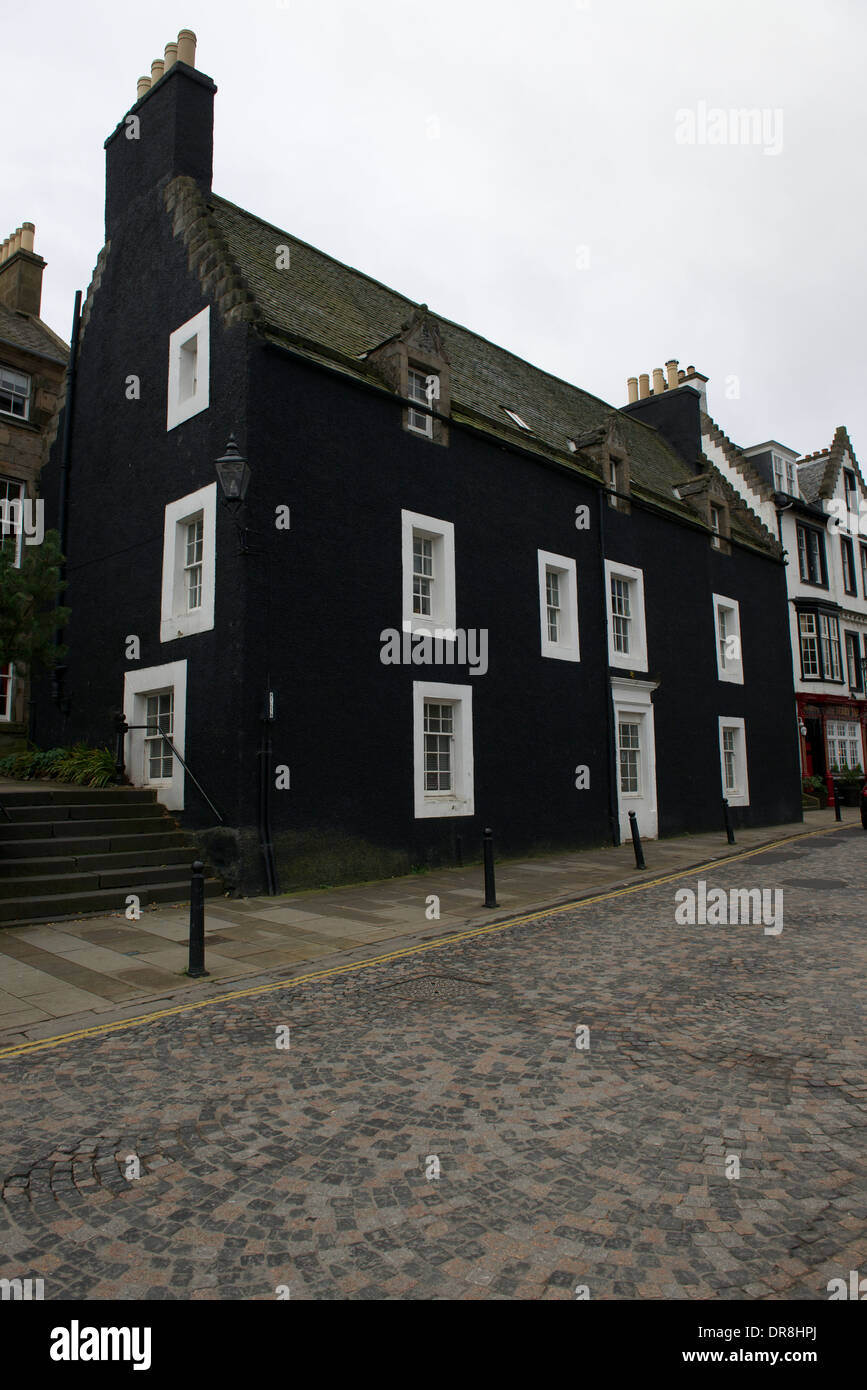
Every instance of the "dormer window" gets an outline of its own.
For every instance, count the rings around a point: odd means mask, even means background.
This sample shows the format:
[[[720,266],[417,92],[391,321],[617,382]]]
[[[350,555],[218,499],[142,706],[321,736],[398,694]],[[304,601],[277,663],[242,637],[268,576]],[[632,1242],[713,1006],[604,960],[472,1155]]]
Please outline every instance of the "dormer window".
[[[779,454],[772,454],[772,458],[775,490],[782,492],[785,491],[784,473],[785,467],[784,459]]]
[[[608,453],[605,460],[605,482],[610,494],[608,499],[610,507],[625,513],[630,511],[629,495],[630,491],[630,482],[628,462],[625,454],[619,453]]]
[[[798,497],[797,481],[794,462],[786,460],[786,490],[788,494],[794,497]]]
[[[364,359],[369,370],[376,374],[400,399],[402,428],[419,439],[425,439],[437,445],[448,446],[448,423],[451,407],[450,367],[437,320],[429,312],[426,305],[420,305],[398,333],[366,352]]]
[[[528,432],[532,432],[531,428],[517,412],[504,407],[505,412],[518,427]]]
[[[708,522],[711,532],[711,547],[722,554],[731,554],[730,537],[730,517],[728,505],[720,497],[711,497],[708,502]]]
[[[409,429],[431,439],[433,431],[433,418],[430,412],[439,396],[439,377],[437,373],[429,373],[411,365],[408,370],[408,398],[425,408],[421,409],[408,408],[407,423]]]
[[[11,415],[19,419],[28,420],[30,415],[31,377],[0,364],[0,412]]]

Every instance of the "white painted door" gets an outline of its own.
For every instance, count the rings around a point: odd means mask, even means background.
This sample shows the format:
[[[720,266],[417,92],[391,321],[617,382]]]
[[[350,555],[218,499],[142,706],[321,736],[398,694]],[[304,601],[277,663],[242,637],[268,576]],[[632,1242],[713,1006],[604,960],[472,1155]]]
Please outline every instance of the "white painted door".
[[[653,683],[613,679],[614,725],[620,833],[623,842],[631,838],[629,812],[634,810],[642,839],[656,839],[658,832],[655,738],[653,712],[650,697]]]

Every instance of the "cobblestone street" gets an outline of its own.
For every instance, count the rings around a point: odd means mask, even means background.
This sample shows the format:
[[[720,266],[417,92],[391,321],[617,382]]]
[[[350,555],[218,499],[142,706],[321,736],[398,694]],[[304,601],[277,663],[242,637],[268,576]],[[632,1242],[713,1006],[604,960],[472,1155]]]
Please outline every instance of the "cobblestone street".
[[[3,1059],[1,1274],[43,1278],[48,1299],[274,1299],[280,1285],[295,1299],[571,1299],[582,1285],[592,1299],[827,1299],[827,1281],[867,1267],[867,1197],[864,1131],[865,835],[858,826],[736,859],[706,872],[707,887],[783,889],[785,925],[777,936],[756,925],[678,925],[674,892],[697,886],[694,873],[493,929],[476,928],[453,941],[318,979],[197,1007]]]

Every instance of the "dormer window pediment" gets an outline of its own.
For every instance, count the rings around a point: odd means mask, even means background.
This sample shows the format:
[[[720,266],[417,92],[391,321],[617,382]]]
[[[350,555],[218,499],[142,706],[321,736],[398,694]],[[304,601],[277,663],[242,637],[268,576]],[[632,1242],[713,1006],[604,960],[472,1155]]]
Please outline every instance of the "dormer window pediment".
[[[415,436],[443,445],[448,445],[448,418],[450,411],[450,367],[437,322],[428,314],[427,305],[422,305],[409,320],[402,325],[401,332],[370,351],[365,359],[390,387],[404,401],[403,428]]]

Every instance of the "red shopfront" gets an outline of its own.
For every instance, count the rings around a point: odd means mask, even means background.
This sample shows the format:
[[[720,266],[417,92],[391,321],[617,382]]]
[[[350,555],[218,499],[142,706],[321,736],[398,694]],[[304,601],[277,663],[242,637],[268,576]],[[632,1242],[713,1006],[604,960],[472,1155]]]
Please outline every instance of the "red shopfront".
[[[798,694],[796,698],[800,731],[801,763],[804,776],[820,776],[825,780],[830,800],[834,801],[831,770],[835,763],[839,768],[859,766],[863,769],[867,766],[865,751],[865,726],[867,722],[867,702],[841,699],[835,696]]]

